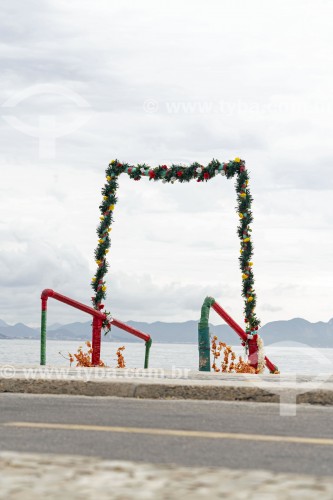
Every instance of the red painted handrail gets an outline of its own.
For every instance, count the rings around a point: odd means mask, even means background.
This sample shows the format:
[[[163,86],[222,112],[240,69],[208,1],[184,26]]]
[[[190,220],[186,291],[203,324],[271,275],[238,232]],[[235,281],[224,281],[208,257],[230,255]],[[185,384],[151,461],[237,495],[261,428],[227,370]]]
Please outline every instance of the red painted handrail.
[[[115,326],[139,338],[140,338],[146,342],[150,340],[150,335],[144,333],[120,321],[114,318],[112,318],[111,323]]]
[[[237,334],[242,340],[247,341],[247,334],[228,314],[217,302],[214,302],[211,307],[221,316],[224,320]]]
[[[101,336],[101,332],[104,321],[108,319],[108,316],[104,313],[52,290],[53,289],[44,289],[41,295],[42,305],[42,317],[41,340],[41,364],[45,364],[46,356],[45,352],[46,336],[46,320],[47,302],[50,297],[93,316],[92,329],[92,365],[98,366],[100,362]],[[151,344],[151,339],[150,335],[144,333],[114,318],[110,318],[110,323],[115,326],[145,341],[146,343],[146,352],[145,365],[148,364],[149,349]]]
[[[246,333],[228,314],[216,301],[211,306],[224,320],[237,334],[243,341],[249,341],[249,346],[250,350],[249,355],[250,359],[252,355],[252,360],[251,364],[256,364],[257,359],[257,351],[256,342],[251,342],[248,338]],[[265,361],[267,368],[272,372],[277,372],[277,368],[265,355]]]
[[[46,302],[49,297],[53,298],[57,300],[89,314],[100,319],[104,320],[106,319],[106,315],[95,309],[63,295],[50,289],[44,289],[41,295],[42,303],[42,309],[44,304],[46,305]]]

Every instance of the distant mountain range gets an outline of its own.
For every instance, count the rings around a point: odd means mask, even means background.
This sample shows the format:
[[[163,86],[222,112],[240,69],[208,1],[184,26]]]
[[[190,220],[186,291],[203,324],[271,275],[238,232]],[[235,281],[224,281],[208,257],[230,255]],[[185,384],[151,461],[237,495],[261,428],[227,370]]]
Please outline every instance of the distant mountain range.
[[[326,323],[322,322],[312,323],[300,318],[296,318],[291,320],[270,322],[261,328],[260,332],[266,345],[278,342],[299,342],[314,347],[333,347],[333,318]],[[193,320],[180,323],[172,323],[158,322],[150,323],[130,321],[127,324],[151,335],[153,342],[162,343],[197,343],[198,322]],[[64,325],[56,324],[48,326],[47,339],[72,340],[87,340],[91,338],[91,321],[82,323],[77,322]],[[20,338],[33,339],[40,339],[40,328],[32,328],[21,323],[11,326],[0,320],[0,339],[16,339]],[[210,325],[211,334],[217,335],[219,339],[229,344],[238,345],[238,337],[227,324],[214,326]],[[113,326],[110,334],[106,336],[104,340],[118,342],[141,342],[141,340]]]

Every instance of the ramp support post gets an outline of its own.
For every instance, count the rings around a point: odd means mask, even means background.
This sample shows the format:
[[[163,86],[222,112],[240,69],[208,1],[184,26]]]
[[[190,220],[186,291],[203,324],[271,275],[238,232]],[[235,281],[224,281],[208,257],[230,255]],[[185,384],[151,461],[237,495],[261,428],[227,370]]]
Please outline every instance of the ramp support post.
[[[45,365],[46,363],[46,339],[47,317],[47,303],[48,297],[42,296],[42,300],[41,319],[41,335],[40,356],[40,365]]]
[[[215,301],[210,297],[206,297],[202,306],[201,311],[201,315],[200,320],[198,326],[198,338],[199,360],[199,371],[210,371],[210,344],[209,321],[209,316],[210,308]]]
[[[93,317],[92,328],[92,365],[95,366],[99,366],[100,361],[101,339],[102,320],[99,317],[95,316]]]
[[[152,344],[152,340],[150,337],[145,343],[145,352],[144,367],[145,369],[149,367],[149,357],[150,349]]]

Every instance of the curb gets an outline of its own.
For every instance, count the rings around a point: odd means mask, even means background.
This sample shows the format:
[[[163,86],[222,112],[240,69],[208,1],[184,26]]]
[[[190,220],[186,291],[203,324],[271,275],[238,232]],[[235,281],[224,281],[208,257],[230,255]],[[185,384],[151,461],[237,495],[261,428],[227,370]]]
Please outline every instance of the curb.
[[[264,388],[253,385],[245,385],[246,382],[198,380],[148,380],[136,379],[93,380],[87,381],[74,379],[68,380],[47,379],[39,378],[32,379],[16,378],[0,378],[0,393],[60,394],[65,395],[96,396],[147,399],[178,399],[224,401],[236,401],[259,402],[279,403],[280,399],[287,403],[293,401],[299,404],[304,403],[316,405],[333,405],[333,384],[327,384],[331,387],[311,390],[300,384],[290,387],[279,387],[275,384],[266,384]]]

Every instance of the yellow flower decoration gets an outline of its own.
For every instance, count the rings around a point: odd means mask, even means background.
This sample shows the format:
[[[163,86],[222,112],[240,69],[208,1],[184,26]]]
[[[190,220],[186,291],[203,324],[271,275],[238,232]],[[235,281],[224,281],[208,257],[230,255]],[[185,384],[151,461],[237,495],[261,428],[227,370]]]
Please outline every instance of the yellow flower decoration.
[[[106,180],[109,181],[111,180],[111,176],[107,175],[109,176],[106,176]]]
[[[105,249],[105,254],[109,253],[109,252],[108,248],[106,251]]]
[[[251,266],[249,267],[253,266],[253,262],[248,262],[248,266]]]
[[[242,279],[245,280],[249,277],[248,276],[247,274],[242,274]]]
[[[245,218],[244,217],[243,213],[239,213],[239,218],[241,219]]]
[[[100,220],[104,220],[104,216],[100,216]]]
[[[250,237],[246,237],[248,238],[244,238],[243,241],[245,242],[249,242],[250,241]]]
[[[97,281],[96,280],[96,277],[94,277],[90,280],[93,282]]]
[[[247,193],[244,192],[240,193],[240,196],[243,198],[247,197],[246,196],[246,194]]]
[[[115,206],[114,205],[110,205],[109,208],[109,210],[113,211]]]
[[[108,228],[107,232],[110,233],[112,230],[112,228]]]
[[[106,200],[108,199],[108,196],[103,196],[103,199]]]
[[[98,241],[101,245],[102,244],[104,240],[103,239],[99,239]]]
[[[233,160],[238,163],[242,160],[238,157],[237,157]]]
[[[104,284],[102,287],[102,291],[106,291],[107,288]]]
[[[248,296],[247,302],[251,302],[255,299],[251,296],[249,298]]]

